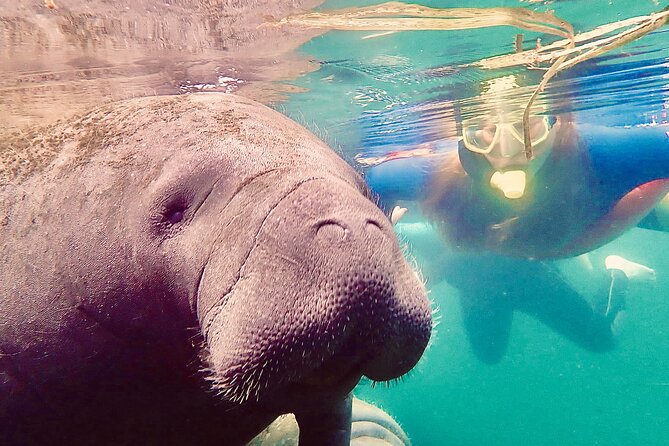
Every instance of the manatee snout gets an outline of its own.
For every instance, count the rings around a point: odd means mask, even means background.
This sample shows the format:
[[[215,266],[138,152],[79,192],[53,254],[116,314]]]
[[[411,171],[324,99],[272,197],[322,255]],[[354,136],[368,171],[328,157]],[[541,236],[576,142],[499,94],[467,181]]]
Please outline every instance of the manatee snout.
[[[310,391],[347,394],[363,374],[374,380],[389,380],[405,374],[416,364],[429,340],[431,328],[431,312],[423,285],[404,259],[388,218],[356,187],[335,177],[325,177],[306,180],[280,200],[267,216],[256,238],[256,242],[244,266],[244,273],[226,300],[226,311],[221,313],[210,341],[212,368],[219,376],[220,391],[235,399],[252,398],[262,400],[264,388],[306,389]],[[234,379],[254,385],[242,388],[234,384]],[[255,309],[248,313],[248,305]]]
[[[304,335],[317,337],[329,334],[340,350],[330,348],[329,353],[335,356],[340,352],[345,359],[336,358],[336,362],[359,360],[359,371],[370,379],[382,381],[393,379],[408,372],[418,361],[430,337],[431,321],[430,311],[424,288],[413,271],[404,260],[391,224],[386,216],[357,190],[335,180],[306,183],[285,206],[277,209],[277,213],[292,214],[291,207],[314,210],[302,218],[304,228],[302,239],[287,238],[288,244],[280,247],[297,259],[306,254],[318,280],[303,295],[305,308],[309,309],[308,316],[316,318]]]

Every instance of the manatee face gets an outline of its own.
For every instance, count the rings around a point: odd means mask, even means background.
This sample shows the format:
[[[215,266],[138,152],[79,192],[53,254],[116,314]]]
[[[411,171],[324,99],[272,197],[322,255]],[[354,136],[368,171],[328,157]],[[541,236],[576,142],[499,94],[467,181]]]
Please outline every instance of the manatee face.
[[[63,137],[53,141],[43,156],[8,176],[0,201],[10,204],[1,233],[7,265],[0,275],[0,315],[6,323],[0,326],[1,420],[19,424],[27,418],[43,418],[42,433],[67,432],[70,439],[100,437],[118,440],[148,436],[244,444],[280,413],[294,412],[303,424],[303,444],[323,444],[306,432],[319,432],[318,419],[346,420],[345,397],[363,375],[375,380],[389,380],[408,372],[417,362],[430,337],[431,319],[425,290],[403,258],[389,221],[368,198],[368,191],[356,173],[321,142],[287,118],[253,102],[229,95],[202,94],[187,96],[136,99],[96,111],[57,129]],[[45,401],[67,401],[56,413],[40,409]],[[10,439],[30,438],[30,431],[18,429]]]
[[[354,185],[336,178],[322,177],[297,181],[291,189],[266,205],[269,211],[246,221],[256,221],[258,229],[232,287],[222,289],[219,272],[228,263],[227,252],[217,245],[205,267],[200,289],[200,315],[210,349],[210,361],[216,387],[227,397],[240,402],[248,398],[262,399],[268,392],[276,392],[278,387],[288,386],[291,392],[320,387],[329,392],[337,385],[348,386],[362,374],[376,380],[387,380],[405,373],[415,364],[426,339],[425,307],[418,307],[415,299],[421,292],[412,272],[404,266],[389,223]]]

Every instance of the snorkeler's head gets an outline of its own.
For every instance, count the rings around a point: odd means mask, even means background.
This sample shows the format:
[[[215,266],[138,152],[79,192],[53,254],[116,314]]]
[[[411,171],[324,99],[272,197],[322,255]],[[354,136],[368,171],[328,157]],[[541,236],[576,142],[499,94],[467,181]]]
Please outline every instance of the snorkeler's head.
[[[529,96],[521,94],[515,76],[507,76],[484,82],[482,91],[478,98],[482,101],[480,108],[480,112],[461,121],[461,145],[460,156],[463,167],[473,177],[487,182],[491,188],[500,190],[506,198],[515,199],[524,196],[526,184],[536,173],[543,164],[553,145],[552,120],[546,115],[540,114],[546,111],[540,107],[533,107],[529,122],[528,131],[532,146],[532,158],[527,157],[524,139],[523,114]]]

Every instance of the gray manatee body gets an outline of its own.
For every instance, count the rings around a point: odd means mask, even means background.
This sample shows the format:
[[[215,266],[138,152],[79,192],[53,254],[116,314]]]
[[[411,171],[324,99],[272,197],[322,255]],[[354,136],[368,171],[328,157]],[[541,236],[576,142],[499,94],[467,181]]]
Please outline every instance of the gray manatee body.
[[[375,380],[390,380],[409,371],[419,359],[431,334],[430,310],[424,288],[403,258],[389,221],[368,198],[369,192],[359,176],[321,141],[280,114],[251,101],[230,95],[204,94],[136,99],[105,107],[40,132],[12,135],[0,144],[0,444],[245,444],[280,414],[295,412],[303,445],[346,444],[350,435],[350,391],[363,375]]]

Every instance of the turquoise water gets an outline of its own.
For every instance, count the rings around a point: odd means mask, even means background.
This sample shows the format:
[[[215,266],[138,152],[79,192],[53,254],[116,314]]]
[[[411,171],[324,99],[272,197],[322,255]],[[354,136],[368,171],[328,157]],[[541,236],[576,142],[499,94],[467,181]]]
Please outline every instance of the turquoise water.
[[[508,349],[499,364],[486,365],[473,355],[463,327],[458,291],[446,282],[427,277],[429,293],[441,320],[428,350],[414,371],[401,382],[387,387],[363,382],[356,391],[358,396],[378,404],[398,419],[416,445],[664,445],[669,444],[669,257],[669,234],[634,228],[621,237],[589,254],[588,261],[601,272],[605,255],[617,254],[652,267],[658,276],[654,283],[632,283],[629,290],[626,315],[615,350],[600,354],[587,352],[531,317],[515,311]],[[294,82],[306,91],[293,95],[277,108],[314,131],[351,161],[368,141],[401,147],[404,141],[455,136],[455,126],[437,125],[453,119],[451,108],[441,105],[446,97],[462,106],[475,107],[474,92],[481,81],[511,73],[522,76],[526,83],[536,83],[540,74],[521,68],[491,73],[460,66],[493,55],[511,52],[515,28],[497,28],[456,32],[418,31],[361,39],[375,32],[330,32],[307,43],[299,51],[321,64],[320,69]],[[560,76],[551,83],[544,98],[556,105],[564,95],[570,97],[566,108],[576,111],[579,119],[624,126],[653,121],[669,101],[669,32],[665,29]],[[601,24],[658,11],[667,5],[652,1],[638,1],[472,2],[423,1],[423,5],[443,7],[468,6],[524,6],[539,11],[552,11],[573,24],[577,33]],[[591,272],[583,267],[583,259],[570,259],[556,263],[574,285],[588,295],[592,294]],[[405,237],[418,263],[430,270],[436,267],[429,263],[445,248],[437,240],[424,250]],[[383,112],[390,120],[374,129],[372,139],[364,117]],[[376,3],[338,0],[325,2],[321,10]],[[426,103],[433,104],[431,113],[416,114],[411,111]],[[525,32],[526,43],[539,36]],[[551,36],[541,36],[544,44],[551,41]]]

